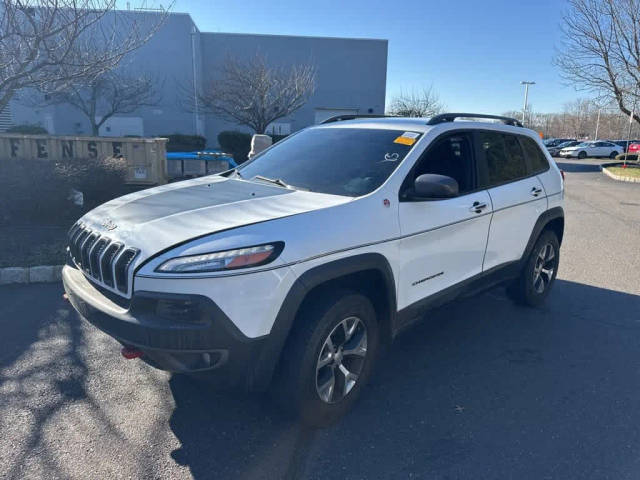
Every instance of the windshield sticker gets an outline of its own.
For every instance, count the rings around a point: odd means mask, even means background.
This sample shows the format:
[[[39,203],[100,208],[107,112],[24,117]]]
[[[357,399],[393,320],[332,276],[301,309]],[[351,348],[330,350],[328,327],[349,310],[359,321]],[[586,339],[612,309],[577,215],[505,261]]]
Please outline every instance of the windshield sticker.
[[[404,132],[401,136],[397,137],[394,141],[394,143],[397,143],[410,146],[414,144],[419,136],[420,136],[420,134],[415,132]]]
[[[383,162],[394,162],[399,160],[399,154],[396,152],[392,153],[387,153],[385,154]]]

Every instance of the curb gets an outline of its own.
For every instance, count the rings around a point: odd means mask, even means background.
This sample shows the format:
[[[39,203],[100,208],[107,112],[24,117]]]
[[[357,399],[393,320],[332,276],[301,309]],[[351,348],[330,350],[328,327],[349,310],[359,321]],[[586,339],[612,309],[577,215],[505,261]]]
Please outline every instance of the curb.
[[[44,283],[49,283],[61,281],[61,274],[63,265],[53,265],[51,266],[14,267],[0,268],[0,285],[17,284]]]
[[[620,181],[632,183],[640,183],[640,177],[630,177],[617,175],[613,173],[609,172],[607,168],[603,166],[602,171],[604,174],[615,180]]]

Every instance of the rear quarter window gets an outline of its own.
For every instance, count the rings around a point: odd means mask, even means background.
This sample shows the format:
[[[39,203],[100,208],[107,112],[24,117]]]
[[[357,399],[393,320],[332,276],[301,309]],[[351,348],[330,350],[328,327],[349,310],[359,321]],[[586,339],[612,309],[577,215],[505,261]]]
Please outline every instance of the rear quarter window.
[[[495,132],[484,131],[478,133],[477,140],[482,151],[486,165],[487,186],[492,187],[523,178],[527,176],[527,169],[522,150],[516,136]]]
[[[549,165],[546,157],[534,140],[528,137],[521,136],[520,139],[525,155],[527,158],[531,167],[531,173],[536,174],[545,171],[549,168]]]

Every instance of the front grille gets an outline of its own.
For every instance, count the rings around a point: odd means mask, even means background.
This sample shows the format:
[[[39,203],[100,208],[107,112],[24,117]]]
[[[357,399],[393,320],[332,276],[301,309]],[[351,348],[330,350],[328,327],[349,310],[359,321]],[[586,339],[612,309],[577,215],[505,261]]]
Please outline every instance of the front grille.
[[[70,230],[68,235],[69,241],[69,252],[75,264],[84,271],[87,276],[125,295],[129,293],[130,289],[129,281],[130,277],[130,269],[134,259],[139,253],[138,249],[128,247],[96,232],[91,230],[81,223],[77,223]]]

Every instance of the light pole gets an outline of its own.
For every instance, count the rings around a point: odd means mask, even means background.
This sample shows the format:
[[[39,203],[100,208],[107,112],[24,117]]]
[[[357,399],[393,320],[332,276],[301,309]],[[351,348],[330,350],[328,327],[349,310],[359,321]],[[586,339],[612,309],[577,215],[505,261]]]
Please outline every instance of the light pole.
[[[524,104],[523,107],[522,122],[524,126],[525,122],[525,118],[527,109],[528,97],[528,90],[530,85],[533,85],[537,82],[533,81],[521,81],[520,84],[525,86]]]
[[[200,117],[199,107],[198,88],[197,80],[196,57],[196,36],[198,32],[194,25],[191,31],[191,42],[192,64],[193,86],[194,120],[195,131],[196,135],[201,135],[203,134],[201,126]]]

